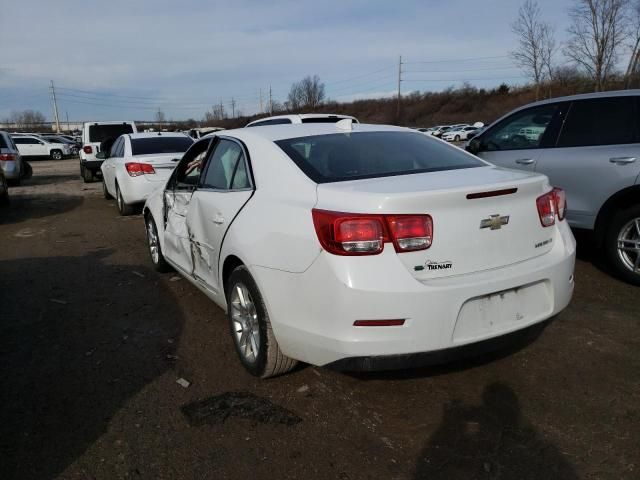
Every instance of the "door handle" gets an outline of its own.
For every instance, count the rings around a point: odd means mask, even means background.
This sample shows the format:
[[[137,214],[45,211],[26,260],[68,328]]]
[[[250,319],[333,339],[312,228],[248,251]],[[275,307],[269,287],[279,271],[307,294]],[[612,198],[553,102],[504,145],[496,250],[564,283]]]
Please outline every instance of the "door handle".
[[[213,218],[212,220],[214,224],[220,225],[224,223],[224,217],[220,214],[216,214]]]
[[[618,164],[619,165],[628,164],[632,163],[636,161],[636,157],[613,157],[609,159],[610,163]]]
[[[529,158],[521,158],[523,159],[519,159],[515,160],[516,163],[522,165],[529,165],[534,163],[534,160]]]

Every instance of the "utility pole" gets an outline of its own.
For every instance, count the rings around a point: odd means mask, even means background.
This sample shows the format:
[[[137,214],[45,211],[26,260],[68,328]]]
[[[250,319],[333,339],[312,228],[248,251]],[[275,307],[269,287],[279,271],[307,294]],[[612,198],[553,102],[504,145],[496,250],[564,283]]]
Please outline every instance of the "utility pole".
[[[272,93],[272,89],[270,84],[269,89],[269,109],[270,115],[273,115],[273,106]]]
[[[220,120],[224,120],[225,117],[224,112],[224,108],[223,103],[224,102],[220,101]]]
[[[263,103],[262,90],[260,87],[259,91],[260,105],[260,113],[263,113]]]
[[[397,117],[398,121],[400,120],[401,98],[401,92],[402,70],[402,58],[401,54],[399,58],[398,73],[398,81],[397,102]]]
[[[56,125],[56,132],[60,134],[60,127],[58,113],[57,103],[55,94],[55,90],[53,80],[51,80],[51,84],[50,87],[54,113],[54,118]]]
[[[232,97],[231,101],[232,113],[232,118],[235,118],[235,107],[236,103],[233,97]]]
[[[69,119],[68,113],[69,112],[65,111],[67,126],[67,132],[71,131],[70,130]]]

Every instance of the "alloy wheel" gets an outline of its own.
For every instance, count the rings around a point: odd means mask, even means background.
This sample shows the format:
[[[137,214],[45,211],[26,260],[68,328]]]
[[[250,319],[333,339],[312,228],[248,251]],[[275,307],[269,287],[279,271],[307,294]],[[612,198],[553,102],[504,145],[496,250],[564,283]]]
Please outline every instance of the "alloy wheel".
[[[617,243],[618,247],[618,255],[623,264],[632,272],[636,274],[640,274],[640,218],[634,218],[624,225],[619,234]]]
[[[159,261],[159,241],[157,231],[154,223],[152,219],[148,218],[146,222],[146,226],[148,243],[150,253],[153,263],[157,265]]]
[[[233,287],[230,297],[230,305],[232,325],[239,351],[246,361],[250,363],[254,363],[259,355],[260,338],[260,334],[258,314],[253,300],[246,286],[242,283],[238,282]]]

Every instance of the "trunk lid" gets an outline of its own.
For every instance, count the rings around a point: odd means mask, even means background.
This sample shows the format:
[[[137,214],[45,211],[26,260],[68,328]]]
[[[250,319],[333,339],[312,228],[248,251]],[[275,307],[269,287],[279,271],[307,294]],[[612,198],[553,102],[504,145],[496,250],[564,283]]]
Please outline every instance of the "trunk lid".
[[[174,169],[177,165],[183,153],[168,153],[166,154],[159,154],[137,155],[131,157],[135,162],[151,164],[153,167],[156,173],[155,175],[145,175],[144,177],[149,181],[153,182],[166,180],[171,174]]]
[[[544,254],[551,250],[556,233],[555,227],[542,228],[535,200],[550,190],[548,179],[540,175],[488,166],[474,168],[342,182],[319,184],[317,189],[318,199],[316,208],[351,213],[402,214],[430,214],[433,220],[433,242],[430,248],[421,251],[397,253],[398,257],[415,278],[422,280],[465,274],[506,266]],[[496,196],[473,198],[474,194],[516,189],[513,193]],[[389,242],[384,249],[394,249]]]

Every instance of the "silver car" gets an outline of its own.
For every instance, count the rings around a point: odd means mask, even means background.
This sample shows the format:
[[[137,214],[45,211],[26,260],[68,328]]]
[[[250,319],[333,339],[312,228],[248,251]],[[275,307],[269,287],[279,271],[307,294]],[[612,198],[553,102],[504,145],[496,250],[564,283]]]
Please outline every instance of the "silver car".
[[[552,184],[566,190],[568,204],[567,218],[572,227],[594,231],[597,245],[602,248],[612,268],[622,279],[640,286],[640,89],[562,97],[529,104],[505,115],[467,143],[467,150],[496,165],[542,173],[548,176]]]
[[[17,148],[10,135],[6,132],[0,130],[0,168],[4,175],[5,179],[15,184],[19,183],[23,175],[23,164],[21,156]]]

